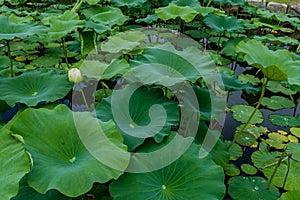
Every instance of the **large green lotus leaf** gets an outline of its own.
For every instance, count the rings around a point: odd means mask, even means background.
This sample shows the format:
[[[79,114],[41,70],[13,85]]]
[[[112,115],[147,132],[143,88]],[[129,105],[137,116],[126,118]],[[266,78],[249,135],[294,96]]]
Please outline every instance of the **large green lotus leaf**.
[[[225,168],[225,167],[229,161],[230,156],[229,154],[228,147],[227,143],[226,143],[220,139],[219,139],[215,145],[210,153],[212,159],[215,163],[219,165],[223,168]],[[213,131],[211,131],[207,134],[213,134]]]
[[[248,93],[255,92],[257,92],[261,89],[257,88],[254,88],[251,84],[247,83],[244,83],[237,78],[239,77],[235,74],[232,74],[232,75],[223,70],[222,69],[224,68],[219,68],[220,74],[221,74],[225,89],[225,90],[230,91],[235,91],[244,90]]]
[[[272,182],[275,186],[279,187],[283,187],[283,184],[285,181],[285,185],[284,189],[292,191],[296,190],[300,190],[300,181],[299,177],[300,163],[293,160],[289,162],[286,160],[280,164],[274,177]],[[268,153],[267,148],[264,144],[263,146],[265,147],[260,148],[260,150],[253,153],[252,156],[252,161],[257,168],[262,168],[264,169],[262,171],[269,180],[273,173],[276,166],[274,163],[277,163],[281,154],[281,152],[269,152]],[[288,171],[288,174],[286,182],[284,177],[285,177],[287,173]],[[274,164],[272,166],[264,168],[263,167],[270,165],[270,164]]]
[[[8,21],[10,21],[17,24],[28,23],[33,21],[33,18],[32,17],[28,15],[25,17],[20,17],[16,15],[14,13],[10,15],[8,19],[10,20]]]
[[[197,14],[197,13],[193,8],[186,6],[182,7],[177,5],[173,3],[170,3],[168,6],[159,8],[155,10],[155,12],[158,16],[160,19],[164,20],[175,19],[178,17],[179,17],[186,22],[190,22],[194,19]]]
[[[164,135],[169,133],[172,125],[176,125],[178,123],[179,119],[178,107],[177,103],[171,101],[164,96],[162,90],[153,88],[149,89],[145,87],[140,87],[133,93],[129,101],[129,116],[125,116],[122,108],[118,114],[123,118],[122,123],[116,125],[123,128],[122,133],[124,137],[125,143],[129,148],[129,150],[133,150],[138,146],[144,141],[144,137],[139,137],[141,133],[139,126],[144,130],[143,134],[147,134],[152,135],[152,133],[147,133],[146,128],[142,128],[150,123],[154,125],[159,124],[157,127],[154,127],[155,131],[157,128],[158,134],[162,134]],[[111,107],[111,98],[105,98],[101,103],[97,105],[96,109],[97,117],[102,120],[106,121],[114,118]],[[161,123],[152,123],[149,115],[151,112],[151,107],[158,104],[161,105],[166,112],[167,116],[166,121]],[[120,95],[127,93],[131,90],[131,87],[125,87],[123,90],[117,91]],[[130,131],[130,134],[128,135],[125,130]],[[124,104],[120,105],[114,105],[124,107]],[[159,117],[163,120],[163,115]],[[158,130],[161,127],[159,125],[162,125],[161,130]],[[148,130],[151,131],[153,128]]]
[[[287,79],[287,74],[286,74],[280,70],[280,66],[278,65],[281,65],[283,60],[277,56],[274,52],[269,50],[266,46],[262,45],[262,43],[256,40],[250,40],[246,42],[242,41],[237,46],[237,52],[245,53],[246,54],[244,58],[248,63],[249,64],[259,68],[266,75],[268,79],[278,81]]]
[[[238,74],[238,79],[245,83],[249,83],[253,85],[257,85],[261,82],[259,78],[253,75],[249,74],[240,74],[239,76]]]
[[[291,108],[295,107],[295,105],[290,99],[280,96],[271,96],[270,98],[268,97],[264,97],[262,101],[262,105],[265,106],[270,109],[274,110],[278,110],[287,108]]]
[[[96,23],[91,20],[87,20],[85,26],[85,27],[93,29],[96,33],[101,34],[107,31],[111,31],[112,29],[108,26],[98,23]]]
[[[106,79],[110,79],[118,75],[120,76],[124,74],[129,70],[129,66],[128,62],[124,59],[118,59],[112,60],[110,64],[100,62],[97,60],[86,60],[88,59],[84,60],[80,66],[80,69],[83,75],[89,78],[100,80]]]
[[[125,16],[119,8],[115,7],[103,7],[95,6],[90,8],[89,8],[82,11],[83,14],[88,18],[92,19],[94,22],[99,23],[100,23],[107,26],[120,25],[125,24],[123,23],[129,19],[129,17]]]
[[[0,159],[0,180],[1,182],[0,187],[0,191],[1,199],[8,200],[13,196],[17,195],[19,187],[19,182],[24,175],[30,171],[30,160],[28,154],[26,153],[24,144],[22,142],[22,138],[18,136],[13,137],[11,132],[5,128],[0,128],[0,152],[1,150]]]
[[[287,144],[287,151],[288,153],[292,153],[292,158],[297,161],[300,161],[300,143],[291,143],[293,142]]]
[[[290,191],[283,193],[279,199],[280,200],[294,200],[299,198],[300,194],[300,190],[295,190],[297,191]]]
[[[114,6],[119,7],[125,6],[129,8],[133,8],[140,7],[147,1],[145,0],[112,0],[111,2]]]
[[[148,14],[147,17],[143,18],[136,19],[135,22],[139,23],[144,22],[148,24],[150,24],[158,20],[158,16],[155,14],[150,14],[152,15]]]
[[[233,105],[230,110],[233,112],[233,118],[243,123],[246,123],[251,114],[254,110],[255,108],[251,106],[245,105]],[[250,120],[250,124],[258,124],[263,122],[264,120],[264,118],[261,111],[259,110],[257,110],[254,115],[252,119]]]
[[[213,60],[209,56],[204,54],[196,48],[188,48],[183,51],[178,51],[174,49],[169,49],[168,45],[163,47],[144,48],[143,54],[137,55],[136,59],[130,63],[132,67],[132,71],[131,72],[133,76],[145,84],[158,84],[166,86],[172,86],[177,83],[181,83],[186,80],[193,82],[197,81],[201,76],[200,72],[203,73],[204,78],[210,79],[208,76],[215,75],[215,73],[212,68],[214,65]]]
[[[270,189],[267,188],[268,184],[267,180],[261,177],[246,177],[238,176],[236,177],[230,178],[228,182],[229,185],[228,192],[233,199],[238,200],[260,199],[265,200],[276,200],[279,198],[280,194],[277,188],[273,186],[270,187]]]
[[[178,6],[183,6],[181,7],[186,6],[188,6],[192,8],[199,7],[201,6],[199,1],[197,0],[173,0],[172,2]]]
[[[10,66],[10,61],[8,56],[0,56],[0,69],[3,69],[8,68],[9,64]]]
[[[49,35],[52,39],[56,39],[57,40],[62,38],[66,36],[67,34],[77,30],[77,28],[81,28],[84,26],[85,22],[86,21],[80,20],[80,19],[78,14],[74,11],[67,10],[62,14],[58,16],[50,16],[49,21],[50,26]]]
[[[245,59],[249,65],[252,65],[261,69],[268,79],[276,81],[288,80],[289,84],[300,85],[300,78],[298,75],[300,72],[299,65],[300,61],[295,58],[293,54],[286,50],[282,50],[272,51],[270,50],[260,42],[256,40],[250,40],[246,42],[242,41],[237,46],[237,52],[245,53]]]
[[[109,37],[107,41],[101,44],[101,50],[112,53],[118,53],[122,51],[129,51],[133,50],[143,41],[147,39],[147,36],[143,33],[140,31],[125,31],[127,32],[122,32],[110,37]]]
[[[285,127],[291,127],[300,126],[300,119],[298,118],[287,115],[272,114],[268,116],[270,121],[274,124],[278,126]]]
[[[26,149],[31,153],[34,164],[31,171],[28,176],[28,185],[41,193],[45,193],[51,189],[55,189],[68,196],[73,197],[83,194],[90,190],[94,182],[104,183],[112,179],[117,179],[125,170],[129,162],[129,155],[125,154],[119,154],[119,151],[111,151],[107,154],[108,150],[113,143],[118,148],[127,149],[122,143],[122,138],[112,121],[105,123],[100,123],[87,112],[81,113],[80,112],[74,113],[65,105],[59,105],[52,110],[42,108],[40,109],[27,109],[21,113],[11,126],[11,130],[15,134],[21,135],[24,139]],[[97,159],[102,156],[104,160],[119,158],[114,164],[107,166]],[[98,141],[96,136],[99,132],[94,126],[95,120],[104,132]],[[86,148],[93,147],[93,156]],[[81,131],[84,131],[84,136],[78,136]],[[82,141],[85,140],[84,147]],[[82,130],[83,124],[85,129]],[[76,125],[74,119],[76,119]]]
[[[218,199],[222,199],[225,193],[224,178],[224,173],[221,167],[217,166],[208,156],[201,159],[199,157],[199,152],[200,146],[193,144],[180,158],[169,165],[159,170],[146,173],[127,173],[120,177],[117,181],[113,181],[110,186],[110,193],[115,200],[133,199],[138,200],[150,199],[161,200],[199,199],[212,200]]]
[[[266,150],[267,146],[267,144],[262,145],[262,143],[260,143],[260,149],[259,151],[255,151],[251,156],[252,162],[254,163],[255,167],[260,168],[272,163],[277,162],[279,157],[280,157],[280,152],[269,152]]]
[[[27,179],[27,175],[25,175],[20,182],[20,186],[19,190],[18,195],[12,198],[11,200],[52,200],[56,199],[59,200],[72,200],[72,198],[70,197],[68,197],[60,193],[56,190],[50,190],[45,194],[38,193],[37,191],[32,188],[28,186]]]
[[[241,32],[243,30],[243,26],[242,22],[237,19],[236,17],[220,16],[213,14],[211,14],[211,13],[207,15],[204,20],[205,24],[213,30],[219,33],[222,33],[226,31],[229,33],[237,32]]]
[[[286,36],[282,37],[277,37],[272,34],[266,34],[268,35],[260,36],[254,36],[254,38],[258,40],[271,42],[277,44],[283,43],[284,44],[296,45],[299,44],[299,41],[290,37]]]
[[[23,103],[29,106],[33,106],[37,105],[40,101],[52,102],[64,97],[69,92],[73,85],[68,81],[67,75],[62,75],[56,74],[52,72],[30,71],[32,72],[27,72],[19,76],[11,78],[4,78],[0,79],[0,84],[5,87],[0,87],[0,92],[1,94],[0,99],[6,101],[8,105],[13,106],[17,103]]]
[[[6,27],[0,30],[0,40],[12,40],[15,38],[19,38],[23,39],[28,36],[35,35],[40,35],[46,32],[46,27],[35,25],[37,24],[17,24],[10,21],[9,20],[7,16],[0,16],[0,24]]]
[[[239,42],[242,41],[246,40],[247,39],[243,37],[240,37],[236,38],[232,38],[225,42],[223,46],[223,48],[221,52],[227,56],[232,56],[233,58],[238,56],[239,55],[236,51],[236,47]]]
[[[288,84],[286,82],[272,81],[268,81],[267,85],[267,89],[270,91],[274,93],[278,93],[278,92],[282,93],[286,95],[291,95],[296,94],[296,91],[294,91],[289,88],[288,89]]]

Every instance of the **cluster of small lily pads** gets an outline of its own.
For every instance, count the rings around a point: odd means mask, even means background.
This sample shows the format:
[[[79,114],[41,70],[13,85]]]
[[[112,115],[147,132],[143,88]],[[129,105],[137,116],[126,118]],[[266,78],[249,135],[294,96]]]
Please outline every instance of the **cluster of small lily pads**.
[[[299,41],[300,19],[283,13],[272,13],[249,4],[244,0],[194,0],[79,0],[75,3],[66,1],[59,2],[53,1],[0,0],[0,46],[0,109],[2,114],[0,134],[0,195],[2,199],[22,200],[26,199],[41,200],[64,199],[133,199],[137,200],[152,199],[237,199],[267,199],[296,200],[300,195],[300,127],[300,118],[297,114],[300,86],[300,74]],[[126,172],[132,154],[139,152],[149,152],[167,145],[177,134],[181,116],[180,103],[173,92],[162,84],[171,86],[177,84],[179,79],[169,72],[158,69],[153,77],[151,69],[138,67],[150,63],[164,64],[183,74],[192,87],[199,102],[200,121],[197,134],[192,145],[179,159],[164,168],[144,173],[132,173]],[[148,138],[135,138],[125,134],[116,124],[111,110],[111,97],[114,86],[122,76],[133,70],[136,78],[147,82],[135,92],[129,102],[129,111],[134,123],[142,126],[150,123],[149,110],[154,104],[161,104],[166,111],[167,118],[163,128],[158,134]],[[199,150],[206,135],[216,132],[208,125],[213,121],[217,127],[222,124],[222,119],[212,114],[212,94],[225,95],[240,92],[244,103],[231,106],[225,110],[239,123],[231,141],[220,137],[209,155],[199,158]],[[105,150],[112,143],[127,152],[121,155],[112,151],[109,156],[118,158],[113,168],[98,161],[87,149],[80,139],[74,118],[84,121],[90,117],[85,111],[95,107],[96,117],[108,140],[99,142]],[[204,78],[190,65],[197,65],[199,70],[205,70],[210,63],[205,61],[206,55],[212,59],[224,83],[224,88],[207,84]],[[149,26],[177,31],[160,33],[156,38],[167,39],[164,44],[150,40],[151,30],[144,32],[139,29]],[[190,47],[191,40],[176,37],[183,32],[201,47],[197,49]],[[252,153],[246,162],[240,163],[247,148]],[[87,135],[95,131],[92,126],[87,125],[85,131]],[[14,116],[7,118],[4,113],[15,111]],[[261,124],[270,121],[274,126],[266,127]],[[73,97],[84,101],[71,103]],[[287,114],[283,115],[278,112],[284,108]],[[100,151],[100,156],[106,157],[107,153]],[[101,59],[92,60],[96,54]],[[90,87],[95,88],[95,92],[88,91]],[[241,74],[236,68],[243,69]]]

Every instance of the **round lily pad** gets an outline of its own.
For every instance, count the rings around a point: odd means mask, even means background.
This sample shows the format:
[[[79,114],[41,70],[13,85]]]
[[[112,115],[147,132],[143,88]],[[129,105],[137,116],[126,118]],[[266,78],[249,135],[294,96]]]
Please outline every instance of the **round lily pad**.
[[[278,96],[271,96],[270,98],[266,97],[264,97],[262,101],[262,105],[265,106],[270,109],[275,110],[283,109],[288,108],[292,108],[296,105],[289,99],[284,97]]]
[[[284,143],[288,142],[288,138],[285,136],[275,132],[271,133],[269,133],[268,136],[269,137],[266,141],[266,143],[270,145],[270,146],[275,148],[278,149],[282,149],[284,148],[286,144]]]
[[[229,176],[236,176],[240,174],[240,170],[239,169],[236,165],[232,164],[227,164],[225,168],[225,173]]]
[[[117,151],[107,154],[106,149],[112,144],[126,150],[126,146],[122,144],[122,138],[112,121],[105,123],[101,122],[100,125],[106,137],[98,141],[93,137],[93,141],[87,142],[91,138],[91,134],[94,133],[94,126],[91,125],[91,119],[88,113],[82,113],[78,112],[74,113],[66,106],[62,104],[56,107],[52,110],[42,108],[38,109],[29,108],[22,112],[12,124],[11,129],[14,134],[21,135],[24,139],[26,149],[31,153],[34,164],[31,171],[28,176],[28,185],[43,194],[52,189],[55,189],[64,194],[71,197],[75,197],[85,193],[90,190],[94,182],[104,183],[112,179],[117,179],[125,170],[129,162],[129,155],[119,155]],[[100,162],[91,154],[83,144],[77,132],[77,127],[74,121],[74,115],[79,122],[85,123],[86,145],[98,143],[94,150],[98,152],[98,156],[105,158],[108,156],[112,159],[119,158],[114,164],[119,167],[118,170],[112,168]]]
[[[234,143],[229,150],[230,158],[230,160],[236,160],[242,156],[243,155],[243,151],[240,145],[239,145],[235,143]]]
[[[255,108],[251,106],[245,105],[233,105],[230,110],[233,112],[233,118],[243,123],[246,123],[249,118],[251,114],[254,110]],[[264,118],[261,111],[259,110],[257,110],[253,117],[250,121],[250,124],[258,124],[263,122]]]
[[[0,159],[1,166],[0,169],[0,193],[1,199],[7,200],[16,195],[17,195],[19,187],[19,182],[24,175],[30,171],[29,157],[25,151],[24,143],[23,144],[15,138],[13,137],[11,132],[5,128],[1,128],[0,133],[0,152],[1,150]]]
[[[300,161],[300,143],[288,143],[287,146],[287,152],[292,154],[292,158],[295,160]]]
[[[300,194],[300,190],[296,190],[298,191],[290,191],[283,193],[279,199],[280,200],[294,200],[299,198]]]
[[[257,142],[255,136],[254,136],[251,134],[247,132],[243,132],[239,134],[237,134],[235,135],[236,141],[239,144],[244,146],[248,146],[255,147],[257,146]]]
[[[30,71],[23,74],[19,76],[11,78],[0,78],[0,84],[4,86],[0,88],[0,92],[1,94],[0,99],[6,101],[8,105],[13,106],[17,103],[23,103],[29,106],[36,106],[40,102],[44,101],[48,102],[52,102],[64,97],[69,92],[73,85],[68,81],[67,75],[60,75],[53,72]]]
[[[138,200],[153,199],[157,200],[176,199],[202,199],[209,200],[222,199],[225,193],[224,176],[222,168],[216,165],[208,156],[204,158],[199,159],[199,152],[200,146],[193,144],[184,155],[183,155],[176,161],[168,166],[159,170],[146,173],[137,173],[135,174],[131,173],[125,174],[116,181],[112,182],[109,189],[112,196],[115,200],[133,199]]]
[[[300,119],[298,118],[287,115],[272,114],[270,115],[269,116],[269,120],[274,124],[278,126],[285,127],[287,127],[300,126]]]
[[[241,167],[242,171],[246,173],[246,174],[253,175],[257,173],[257,169],[251,165],[246,163],[242,164]]]
[[[291,127],[293,128],[290,128],[290,132],[297,137],[300,138],[300,128],[295,127]]]
[[[247,177],[237,176],[237,177],[230,178],[228,182],[229,186],[228,191],[231,197],[236,200],[262,199],[265,200],[276,200],[279,198],[280,194],[277,188],[273,186],[271,186],[269,190],[267,189],[268,181],[265,179],[261,177]]]

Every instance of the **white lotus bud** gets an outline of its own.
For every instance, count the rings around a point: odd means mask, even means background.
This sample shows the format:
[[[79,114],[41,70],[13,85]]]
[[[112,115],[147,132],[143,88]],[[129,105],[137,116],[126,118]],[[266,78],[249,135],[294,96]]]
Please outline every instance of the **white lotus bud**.
[[[80,70],[76,68],[73,68],[69,70],[68,73],[68,77],[70,82],[78,83],[82,81],[83,81],[83,77]]]

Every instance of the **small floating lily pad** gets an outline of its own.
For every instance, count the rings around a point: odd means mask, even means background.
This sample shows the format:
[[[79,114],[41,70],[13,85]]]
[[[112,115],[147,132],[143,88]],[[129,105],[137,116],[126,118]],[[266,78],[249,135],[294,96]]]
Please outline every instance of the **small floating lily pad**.
[[[245,105],[233,105],[230,110],[233,112],[233,118],[243,123],[246,123],[249,118],[251,114],[254,110],[255,108],[251,106]],[[259,110],[257,110],[253,117],[250,121],[250,124],[258,124],[263,122],[264,118],[261,111]]]
[[[262,105],[265,106],[270,109],[275,110],[283,109],[288,108],[292,108],[296,105],[289,99],[281,96],[271,96],[270,98],[268,97],[264,97],[262,101]]]
[[[242,171],[246,173],[246,174],[253,175],[257,173],[257,169],[253,166],[249,164],[245,163],[241,165],[241,167]]]
[[[300,128],[295,127],[291,127],[293,128],[290,128],[290,132],[297,137],[300,138]]]
[[[284,143],[288,142],[288,138],[285,136],[275,132],[271,133],[269,133],[268,136],[269,137],[266,141],[266,143],[270,145],[270,146],[275,148],[278,149],[282,149],[284,148],[286,144]]]
[[[235,143],[234,143],[229,150],[230,158],[230,160],[236,160],[242,156],[243,155],[243,151],[240,145],[239,145]]]
[[[300,126],[300,119],[298,118],[287,115],[272,114],[270,115],[269,116],[269,120],[274,124],[278,126],[285,127],[291,127]]]
[[[227,164],[225,168],[225,173],[230,176],[236,176],[240,174],[240,170],[239,169],[236,165],[232,164]]]
[[[228,192],[233,199],[238,200],[261,199],[276,200],[279,198],[280,194],[277,188],[273,186],[270,187],[270,189],[267,189],[268,181],[265,179],[261,177],[246,177],[239,176],[231,178],[228,182],[229,186]]]

